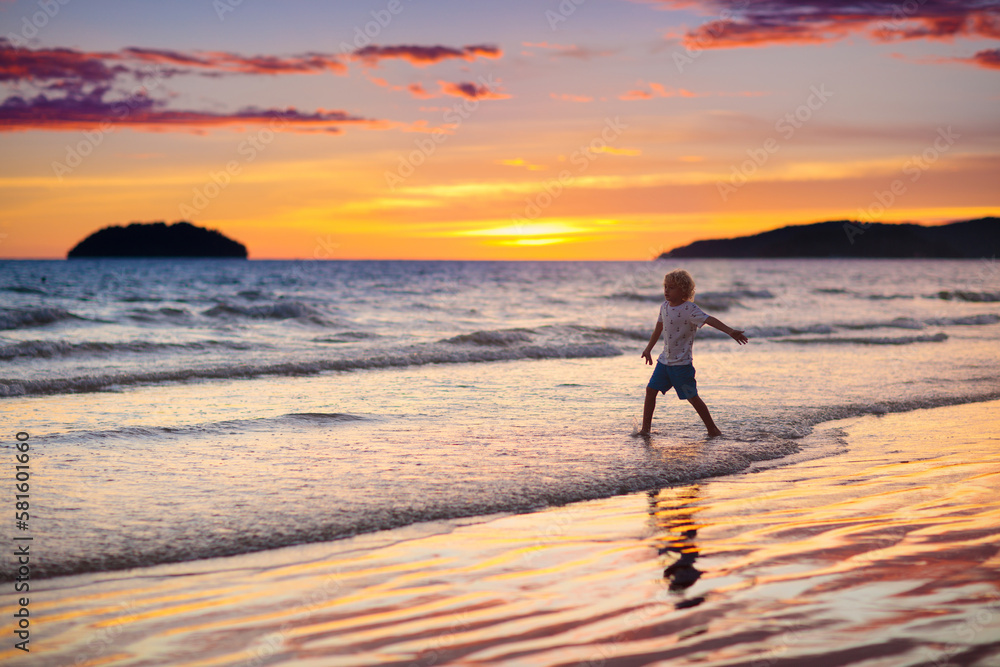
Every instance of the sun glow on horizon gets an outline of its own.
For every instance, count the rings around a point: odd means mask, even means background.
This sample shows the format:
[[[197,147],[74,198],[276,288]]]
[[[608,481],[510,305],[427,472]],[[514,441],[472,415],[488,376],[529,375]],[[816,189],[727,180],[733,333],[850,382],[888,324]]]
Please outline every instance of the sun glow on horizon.
[[[453,232],[454,235],[466,236],[506,237],[511,236],[547,236],[588,232],[592,229],[561,222],[550,222],[548,223],[528,223],[482,229],[465,230]]]
[[[0,255],[12,258],[59,258],[84,237],[104,227],[139,222],[188,220],[241,241],[254,258],[451,259],[642,259],[698,240],[750,235],[789,225],[840,219],[933,224],[1000,212],[1000,144],[993,116],[999,81],[989,53],[971,42],[996,36],[980,32],[950,34],[956,55],[943,59],[941,35],[908,34],[906,59],[897,55],[898,44],[870,39],[863,26],[892,16],[887,5],[853,8],[866,20],[839,28],[837,36],[809,32],[824,48],[788,43],[770,30],[704,47],[705,58],[691,59],[675,77],[675,46],[703,36],[689,27],[692,16],[713,20],[711,2],[598,3],[560,23],[558,40],[529,0],[511,0],[495,12],[456,6],[433,21],[397,20],[378,42],[357,53],[330,50],[330,34],[348,41],[363,12],[350,3],[288,3],[242,3],[237,20],[272,35],[266,47],[251,39],[252,31],[210,36],[194,49],[181,37],[203,21],[203,5],[143,3],[142,9],[95,25],[83,5],[67,4],[41,39],[3,47],[0,116]],[[3,5],[10,17],[32,10],[34,0],[10,0]],[[948,6],[964,21],[980,10],[959,1]],[[914,22],[935,17],[936,8],[915,8]],[[157,62],[168,68],[154,83],[146,70]],[[805,11],[794,18],[796,28],[815,23]],[[128,96],[137,79],[146,87],[140,98]]]

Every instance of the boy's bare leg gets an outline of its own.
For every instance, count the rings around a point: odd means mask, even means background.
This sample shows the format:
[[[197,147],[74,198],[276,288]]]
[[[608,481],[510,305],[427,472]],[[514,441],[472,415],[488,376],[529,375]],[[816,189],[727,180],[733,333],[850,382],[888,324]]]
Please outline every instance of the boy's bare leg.
[[[643,423],[638,435],[650,435],[652,417],[655,409],[657,394],[657,390],[647,386],[643,412]]]
[[[708,430],[709,437],[715,437],[723,435],[714,422],[707,406],[698,395],[688,399],[703,420]]]

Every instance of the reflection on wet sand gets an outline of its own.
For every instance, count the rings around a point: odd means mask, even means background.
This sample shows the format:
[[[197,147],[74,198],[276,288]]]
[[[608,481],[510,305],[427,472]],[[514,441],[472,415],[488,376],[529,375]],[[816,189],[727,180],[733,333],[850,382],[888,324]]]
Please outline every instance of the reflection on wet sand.
[[[698,510],[699,488],[698,484],[675,488],[667,488],[647,492],[650,519],[657,532],[654,539],[658,556],[667,564],[662,574],[671,593],[679,594],[682,598],[675,603],[677,609],[695,607],[705,599],[700,596],[689,599],[683,599],[683,593],[702,577],[702,573],[694,564],[700,553],[696,540],[699,527],[693,519]]]
[[[0,646],[0,663],[14,667],[61,667],[65,665],[330,667],[364,665],[599,665],[603,667],[691,664],[714,667],[878,664],[926,666],[1000,664],[1000,446],[1000,403],[951,407],[830,426],[847,430],[847,444],[829,455],[757,472],[529,513],[422,525],[329,543],[117,573],[31,582],[32,652],[27,657]],[[15,613],[6,599],[0,615]]]

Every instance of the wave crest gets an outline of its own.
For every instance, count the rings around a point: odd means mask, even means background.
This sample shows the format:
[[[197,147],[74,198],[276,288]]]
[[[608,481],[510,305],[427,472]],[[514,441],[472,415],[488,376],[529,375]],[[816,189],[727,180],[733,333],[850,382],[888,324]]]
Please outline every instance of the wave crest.
[[[325,318],[321,312],[306,304],[296,301],[289,301],[251,306],[239,306],[226,303],[221,303],[203,312],[205,316],[217,318],[231,318],[268,319],[281,320],[292,319],[304,321],[323,326],[328,326],[332,323]]]
[[[0,308],[0,329],[14,329],[41,326],[68,319],[84,319],[64,309],[56,307],[40,307],[38,308]]]
[[[979,292],[959,290],[953,291],[940,291],[935,296],[940,299],[947,300],[953,300],[971,302],[985,302],[989,303],[996,302],[1000,302],[1000,293],[994,292]]]
[[[531,342],[533,330],[527,329],[510,329],[508,330],[485,330],[477,331],[467,334],[463,334],[441,340],[442,343],[457,344],[470,344],[482,346],[506,347],[520,343]]]

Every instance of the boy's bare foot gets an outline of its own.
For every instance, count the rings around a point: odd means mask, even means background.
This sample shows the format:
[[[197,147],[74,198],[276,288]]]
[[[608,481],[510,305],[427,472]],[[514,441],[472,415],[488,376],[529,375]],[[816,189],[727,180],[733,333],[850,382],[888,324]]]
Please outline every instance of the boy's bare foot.
[[[633,432],[633,436],[649,437],[650,435],[650,431],[643,431],[641,430],[634,433]]]
[[[708,433],[708,437],[711,438],[721,437],[722,436],[722,432],[720,430],[716,429],[714,431],[710,430]]]

